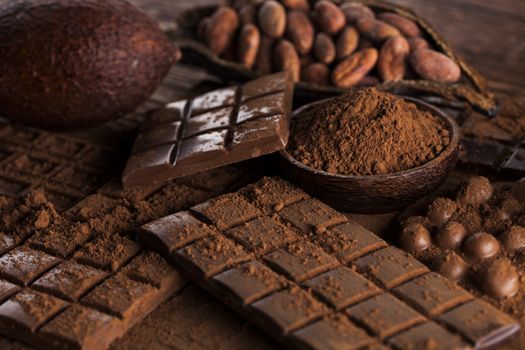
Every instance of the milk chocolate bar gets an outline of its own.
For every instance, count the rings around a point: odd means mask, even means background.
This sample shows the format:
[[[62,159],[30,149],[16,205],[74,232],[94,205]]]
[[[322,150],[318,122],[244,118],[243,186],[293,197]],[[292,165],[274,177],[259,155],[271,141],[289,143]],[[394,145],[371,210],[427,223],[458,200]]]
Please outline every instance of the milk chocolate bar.
[[[283,149],[288,141],[293,91],[293,83],[288,73],[279,73],[255,80],[241,86],[226,88],[210,92],[195,98],[171,103],[155,113],[144,125],[134,145],[131,156],[123,173],[122,180],[125,187],[146,185],[192,174],[274,152]]]
[[[437,273],[430,271],[410,255],[388,244],[378,236],[349,220],[343,215],[279,178],[264,178],[260,182],[192,207],[189,211],[182,211],[144,225],[139,234],[139,241],[161,253],[190,278],[283,344],[294,349],[353,349],[387,347],[419,349],[431,344],[436,349],[465,348],[483,348],[502,341],[521,329],[516,321]]]
[[[15,247],[0,256],[0,332],[8,336],[44,349],[106,349],[115,339],[120,337],[129,329],[185,284],[184,278],[156,253],[150,252],[141,252],[139,245],[124,237],[112,240],[119,242],[109,246],[118,250],[118,254],[104,254],[108,242],[103,240],[91,243],[88,249],[79,249],[67,258],[53,253],[45,245],[31,244],[31,238],[27,244]]]

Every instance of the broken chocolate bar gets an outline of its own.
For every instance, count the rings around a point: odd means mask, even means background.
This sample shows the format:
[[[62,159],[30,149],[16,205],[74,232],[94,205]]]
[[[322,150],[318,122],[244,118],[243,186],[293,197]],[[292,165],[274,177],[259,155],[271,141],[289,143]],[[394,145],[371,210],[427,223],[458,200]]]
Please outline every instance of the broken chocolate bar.
[[[268,154],[283,149],[288,141],[293,89],[293,83],[288,73],[279,73],[255,80],[241,86],[220,89],[192,99],[171,103],[155,113],[143,126],[141,132],[137,138],[122,178],[125,187],[130,187],[155,183],[196,173]]]
[[[430,271],[410,255],[388,244],[373,233],[350,221],[345,216],[278,178],[264,178],[260,182],[200,204],[186,211],[176,213],[143,226],[139,234],[139,241],[160,252],[190,278],[279,341],[293,349],[356,349],[385,346],[418,349],[430,344],[437,349],[460,348],[483,348],[501,342],[521,329],[517,322],[438,274]],[[476,312],[485,307],[487,312]]]

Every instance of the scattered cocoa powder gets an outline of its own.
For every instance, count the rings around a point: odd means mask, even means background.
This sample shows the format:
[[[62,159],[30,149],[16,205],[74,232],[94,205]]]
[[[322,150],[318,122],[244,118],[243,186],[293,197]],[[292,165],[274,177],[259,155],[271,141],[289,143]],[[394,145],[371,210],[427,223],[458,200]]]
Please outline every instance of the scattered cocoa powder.
[[[449,143],[449,132],[442,123],[429,112],[419,110],[415,105],[400,98],[373,88],[353,90],[337,98],[327,101],[307,110],[296,117],[291,126],[291,138],[287,149],[293,157],[308,166],[331,173],[346,175],[367,175],[393,173],[414,168],[434,159]]]

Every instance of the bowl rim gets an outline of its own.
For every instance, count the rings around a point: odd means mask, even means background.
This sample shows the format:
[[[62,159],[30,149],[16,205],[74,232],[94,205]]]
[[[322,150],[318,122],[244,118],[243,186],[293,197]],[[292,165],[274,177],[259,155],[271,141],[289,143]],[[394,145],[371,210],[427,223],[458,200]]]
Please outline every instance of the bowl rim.
[[[446,125],[450,133],[450,141],[446,148],[439,153],[439,155],[430,161],[413,168],[392,173],[369,175],[346,175],[330,173],[323,170],[315,169],[305,165],[294,158],[291,155],[285,148],[278,153],[293,165],[316,176],[320,175],[336,179],[341,179],[361,181],[376,179],[390,179],[393,177],[405,177],[417,174],[429,168],[437,165],[454,153],[460,147],[460,131],[457,122],[449,115],[437,107],[420,99],[414,97],[398,95],[393,94],[396,96],[413,103],[417,106],[422,106],[428,110],[436,117],[443,121]],[[291,122],[298,115],[307,109],[335,98],[331,97],[303,105],[292,112]]]

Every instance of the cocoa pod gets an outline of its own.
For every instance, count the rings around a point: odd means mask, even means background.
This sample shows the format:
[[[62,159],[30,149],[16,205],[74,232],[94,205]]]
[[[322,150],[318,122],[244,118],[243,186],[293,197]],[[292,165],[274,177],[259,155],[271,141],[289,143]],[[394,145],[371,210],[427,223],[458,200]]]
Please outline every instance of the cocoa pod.
[[[424,79],[440,82],[451,83],[456,82],[460,79],[461,73],[460,67],[450,58],[444,54],[430,49],[418,49],[411,54],[410,59],[411,66],[420,77]]]
[[[314,8],[315,18],[318,25],[321,30],[329,34],[335,34],[342,30],[346,23],[345,17],[343,13],[340,8],[329,0],[321,0],[316,3]]]
[[[355,85],[365,77],[372,69],[376,63],[378,58],[378,51],[374,48],[369,48],[356,52],[339,63],[332,72],[331,79],[333,84],[338,87],[347,88]]]
[[[417,24],[413,21],[407,18],[392,12],[383,12],[378,15],[379,19],[393,26],[399,30],[403,35],[409,38],[412,37],[418,37],[422,36],[421,30]]]
[[[259,9],[258,16],[259,25],[262,32],[269,37],[274,38],[280,38],[284,34],[286,27],[286,12],[283,6],[275,0],[270,0],[263,3]]]
[[[220,55],[226,50],[232,40],[233,36],[239,25],[239,21],[237,13],[231,7],[225,6],[220,6],[217,10],[211,17],[205,36],[205,41],[208,46],[215,54]]]
[[[347,26],[339,35],[337,39],[336,45],[337,59],[340,60],[347,57],[355,51],[359,43],[359,33],[355,27]]]
[[[265,75],[272,73],[273,69],[272,56],[273,48],[275,40],[266,36],[261,36],[260,46],[256,60],[255,64],[255,68],[258,73]]]
[[[412,52],[418,49],[429,48],[430,46],[428,42],[424,39],[420,37],[411,37],[413,38],[408,38],[408,42],[410,47],[411,52]]]
[[[385,40],[391,36],[398,36],[402,34],[394,27],[387,23],[380,20],[373,19],[369,18],[365,18],[357,21],[356,26],[360,34],[369,39],[376,42],[381,42]]]
[[[336,48],[334,43],[331,37],[325,33],[321,32],[316,35],[315,39],[314,48],[314,55],[318,61],[323,63],[328,64],[332,63],[335,59],[336,55]]]
[[[302,69],[301,74],[301,81],[307,82],[321,86],[327,85],[330,72],[328,66],[322,63],[316,62],[318,63],[313,63],[306,66]]]
[[[300,62],[299,57],[296,50],[292,43],[285,39],[281,39],[276,46],[274,50],[274,61],[275,67],[277,71],[287,71],[291,72],[292,77],[294,81],[299,81],[300,77]]]
[[[308,12],[310,9],[310,5],[308,0],[282,0],[283,5],[287,8],[291,10],[297,11]]]
[[[360,3],[353,2],[349,3],[345,3],[340,6],[341,11],[344,13],[346,20],[348,24],[352,24],[356,22],[361,19],[370,18],[375,19],[375,15],[372,9],[365,5]]]
[[[198,24],[196,30],[196,38],[199,40],[204,41],[206,40],[206,36],[209,25],[210,25],[211,19],[210,17],[204,17]]]
[[[238,41],[238,58],[239,62],[245,66],[246,68],[251,69],[255,63],[257,56],[259,50],[261,37],[259,29],[253,24],[248,24],[244,25],[240,33]]]
[[[378,72],[383,82],[389,82],[402,80],[407,70],[407,59],[410,53],[410,48],[407,40],[401,36],[395,36],[389,38],[383,45],[380,51],[377,66]]]
[[[241,25],[251,24],[255,24],[256,22],[256,18],[257,10],[255,6],[251,4],[246,4],[241,7],[238,11],[239,19],[240,19]]]
[[[310,20],[307,15],[303,12],[297,11],[292,11],[288,13],[286,34],[287,38],[294,44],[299,54],[304,54],[308,53],[311,49],[313,45],[315,32],[312,24]]]

